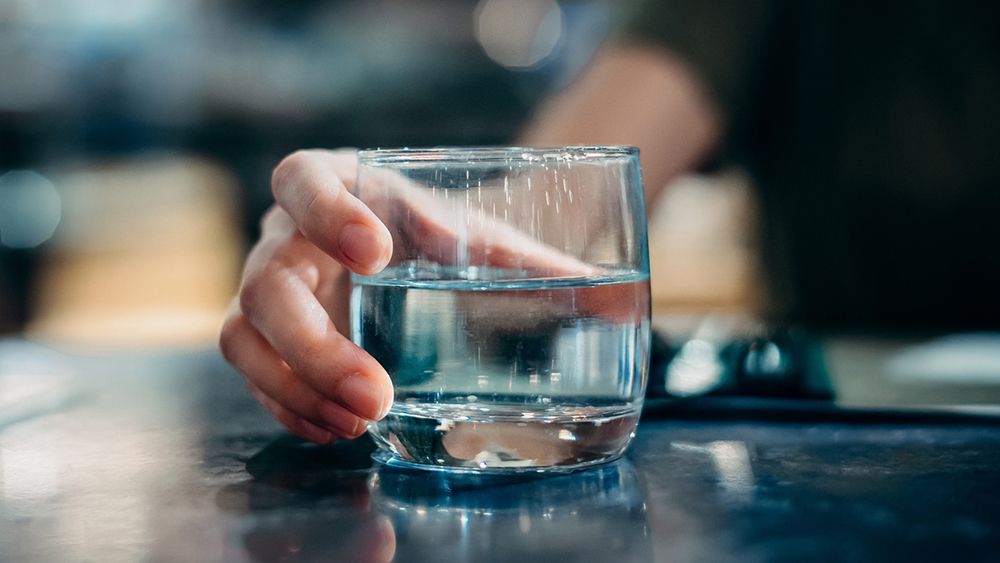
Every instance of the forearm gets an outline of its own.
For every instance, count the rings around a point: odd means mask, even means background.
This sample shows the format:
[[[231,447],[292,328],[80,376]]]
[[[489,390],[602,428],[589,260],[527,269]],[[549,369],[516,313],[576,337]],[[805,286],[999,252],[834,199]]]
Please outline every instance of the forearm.
[[[528,145],[634,145],[640,147],[647,200],[652,200],[669,180],[696,167],[708,157],[719,141],[721,134],[721,118],[696,74],[679,59],[665,52],[647,47],[617,45],[604,48],[575,82],[543,104],[538,113],[522,134],[521,142]]]

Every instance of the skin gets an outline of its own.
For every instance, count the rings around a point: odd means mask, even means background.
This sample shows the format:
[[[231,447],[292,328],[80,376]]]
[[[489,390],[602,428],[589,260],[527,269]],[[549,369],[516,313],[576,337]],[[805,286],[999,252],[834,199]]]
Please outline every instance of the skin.
[[[248,255],[238,297],[233,300],[219,338],[224,357],[243,375],[252,394],[289,431],[305,439],[322,444],[363,434],[369,422],[382,419],[392,405],[392,386],[387,372],[368,354],[349,340],[349,272],[368,275],[382,271],[392,256],[392,237],[374,213],[351,193],[358,163],[353,151],[304,150],[289,155],[275,169],[271,181],[276,203],[262,220],[262,236]],[[544,104],[521,140],[524,145],[637,145],[641,150],[647,198],[653,200],[668,180],[697,166],[717,144],[723,123],[697,76],[682,61],[666,53],[638,46],[617,45],[605,48],[576,82]]]

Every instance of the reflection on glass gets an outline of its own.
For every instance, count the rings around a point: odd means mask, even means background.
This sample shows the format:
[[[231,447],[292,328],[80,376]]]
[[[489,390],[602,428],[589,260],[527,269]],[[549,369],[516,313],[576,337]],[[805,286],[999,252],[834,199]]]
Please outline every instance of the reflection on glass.
[[[580,473],[542,478],[538,477],[421,473],[382,467],[369,480],[373,509],[389,517],[395,532],[397,552],[406,554],[406,561],[596,561],[633,562],[654,560],[642,488],[635,468],[628,461],[619,461],[612,464]]]

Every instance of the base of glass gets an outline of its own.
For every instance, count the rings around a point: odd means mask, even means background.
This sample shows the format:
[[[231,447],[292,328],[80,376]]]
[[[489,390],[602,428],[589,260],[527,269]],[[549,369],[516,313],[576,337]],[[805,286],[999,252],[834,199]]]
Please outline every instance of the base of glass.
[[[615,461],[621,457],[623,453],[569,465],[506,467],[441,465],[409,461],[387,450],[381,449],[376,449],[371,456],[373,460],[388,467],[401,469],[427,471],[455,474],[476,475],[508,475],[531,474],[565,474],[583,470]]]
[[[544,418],[532,412],[532,418],[506,416],[494,406],[490,418],[476,420],[464,415],[456,418],[448,405],[422,405],[419,412],[405,410],[406,405],[395,405],[386,418],[370,426],[369,431],[379,448],[374,457],[388,466],[455,473],[497,474],[565,473],[607,462],[619,458],[632,440],[639,416],[637,405],[611,410],[604,408],[575,412],[561,412]]]

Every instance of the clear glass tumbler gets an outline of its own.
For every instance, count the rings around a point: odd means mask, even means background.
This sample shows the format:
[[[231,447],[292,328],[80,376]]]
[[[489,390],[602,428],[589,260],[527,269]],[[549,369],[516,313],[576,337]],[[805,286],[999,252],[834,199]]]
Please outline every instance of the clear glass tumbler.
[[[561,148],[451,148],[360,151],[355,194],[383,220],[393,237],[393,255],[388,267],[374,276],[353,276],[352,338],[386,368],[395,386],[395,402],[387,417],[369,429],[380,448],[376,455],[388,464],[454,471],[497,472],[566,471],[619,458],[634,436],[647,381],[650,307],[646,219],[637,149],[633,147],[569,147]]]

